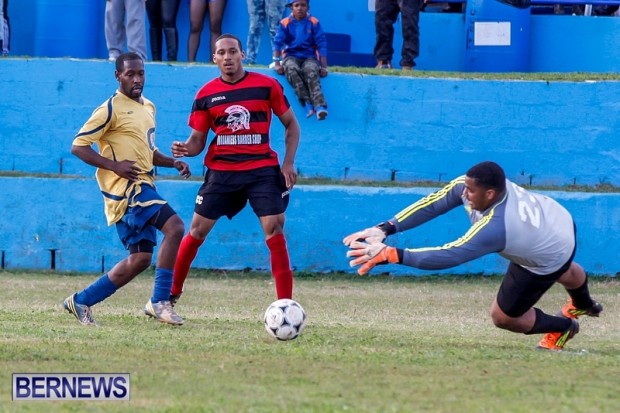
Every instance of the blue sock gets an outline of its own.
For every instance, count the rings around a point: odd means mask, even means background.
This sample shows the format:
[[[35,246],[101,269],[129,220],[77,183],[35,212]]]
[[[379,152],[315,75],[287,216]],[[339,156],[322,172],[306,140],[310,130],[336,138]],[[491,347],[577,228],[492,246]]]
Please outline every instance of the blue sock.
[[[168,301],[170,298],[170,293],[172,285],[173,275],[173,271],[169,269],[156,268],[155,275],[153,295],[151,298],[151,302],[154,303],[161,301]]]
[[[118,288],[112,283],[106,273],[86,288],[79,292],[75,297],[75,303],[91,306],[104,300],[116,292]]]

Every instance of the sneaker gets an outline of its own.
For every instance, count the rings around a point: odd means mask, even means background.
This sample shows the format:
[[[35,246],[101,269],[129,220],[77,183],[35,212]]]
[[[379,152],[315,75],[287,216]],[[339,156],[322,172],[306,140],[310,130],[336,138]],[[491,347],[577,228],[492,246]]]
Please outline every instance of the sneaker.
[[[413,70],[413,66],[403,66],[401,67],[402,71],[411,71]]]
[[[315,110],[313,105],[310,103],[306,103],[304,107],[306,111],[306,117],[309,118],[315,114]]]
[[[83,325],[90,325],[97,326],[97,322],[93,319],[91,310],[89,306],[83,305],[75,302],[75,295],[78,293],[75,293],[69,297],[65,299],[63,305],[65,309],[76,317],[79,322]]]
[[[182,294],[182,292],[178,294],[171,294],[170,297],[170,301],[171,307],[174,307],[180,298]]]
[[[568,303],[564,305],[561,311],[561,315],[568,318],[578,319],[580,316],[585,315],[592,317],[599,317],[600,313],[603,311],[603,307],[600,303],[596,302],[590,307],[586,309],[577,309],[573,304],[571,299],[569,299]]]
[[[316,112],[317,118],[319,121],[323,120],[327,117],[328,113],[327,108],[324,106],[319,106],[316,108]]]
[[[161,322],[174,325],[181,325],[185,322],[181,317],[176,314],[172,308],[170,301],[160,301],[156,303],[152,303],[149,299],[144,309],[145,315],[155,318]]]
[[[540,341],[537,347],[540,349],[544,349],[556,351],[561,351],[564,347],[567,341],[575,336],[579,331],[579,325],[576,320],[571,318],[571,324],[569,328],[562,332],[552,333],[546,333]]]
[[[380,69],[391,69],[392,67],[391,63],[389,60],[383,61],[385,60],[379,60],[375,68]]]

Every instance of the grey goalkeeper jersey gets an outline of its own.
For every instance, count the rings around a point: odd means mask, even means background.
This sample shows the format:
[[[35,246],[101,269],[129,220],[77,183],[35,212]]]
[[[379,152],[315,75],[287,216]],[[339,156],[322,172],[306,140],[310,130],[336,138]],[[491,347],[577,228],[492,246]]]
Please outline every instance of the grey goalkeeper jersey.
[[[404,249],[403,264],[422,269],[443,269],[453,267],[491,253],[496,253],[536,274],[543,275],[553,273],[568,261],[575,247],[575,235],[573,221],[569,212],[556,201],[546,196],[529,192],[506,179],[506,194],[486,210],[482,212],[471,209],[464,193],[465,175],[455,179],[443,188],[419,200],[403,210],[389,221],[395,225],[397,233],[418,226],[460,205],[464,206],[472,224],[469,230],[460,238],[442,246],[426,248]]]

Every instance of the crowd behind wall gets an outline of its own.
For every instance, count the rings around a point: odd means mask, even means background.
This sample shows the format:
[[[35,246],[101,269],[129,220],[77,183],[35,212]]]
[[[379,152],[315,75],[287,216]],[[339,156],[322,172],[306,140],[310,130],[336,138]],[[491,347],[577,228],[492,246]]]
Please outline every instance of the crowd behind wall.
[[[8,12],[12,28],[11,55],[16,56],[93,58],[108,58],[103,29],[105,1],[59,0],[14,0],[9,2]],[[529,71],[548,72],[620,72],[620,50],[617,46],[616,33],[620,32],[620,19],[609,17],[539,15],[531,12],[529,40],[529,59]],[[416,62],[416,70],[464,71],[466,25],[463,13],[435,13],[428,10],[420,15],[420,55]],[[375,41],[374,13],[370,11],[366,0],[334,2],[315,0],[311,2],[311,12],[320,18],[324,30],[329,33],[343,33],[351,36],[351,53],[372,54]],[[249,23],[246,0],[228,0],[221,31],[233,33],[246,42]],[[179,32],[179,61],[187,61],[187,41],[189,34],[189,0],[181,0],[177,21]],[[264,29],[257,63],[268,64],[271,56],[268,33]],[[197,62],[209,62],[209,45],[208,26],[203,31]],[[400,50],[402,43],[400,20],[395,26],[394,50]],[[521,51],[508,47],[503,55],[498,55],[498,61]],[[571,41],[566,41],[567,32],[571,37]]]

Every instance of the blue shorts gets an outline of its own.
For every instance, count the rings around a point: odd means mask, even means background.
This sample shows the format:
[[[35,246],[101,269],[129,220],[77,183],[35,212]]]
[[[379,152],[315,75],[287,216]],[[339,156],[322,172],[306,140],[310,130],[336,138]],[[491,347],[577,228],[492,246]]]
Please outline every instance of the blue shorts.
[[[116,223],[116,227],[119,237],[126,249],[130,250],[133,245],[141,244],[147,246],[151,245],[150,252],[157,243],[157,237],[156,228],[151,224],[151,220],[166,204],[157,203],[146,207],[140,206],[128,207],[123,217]],[[154,200],[159,200],[164,201],[154,188],[144,183],[141,187],[141,192],[132,199],[136,202],[145,203]],[[132,192],[130,198],[134,197]]]

